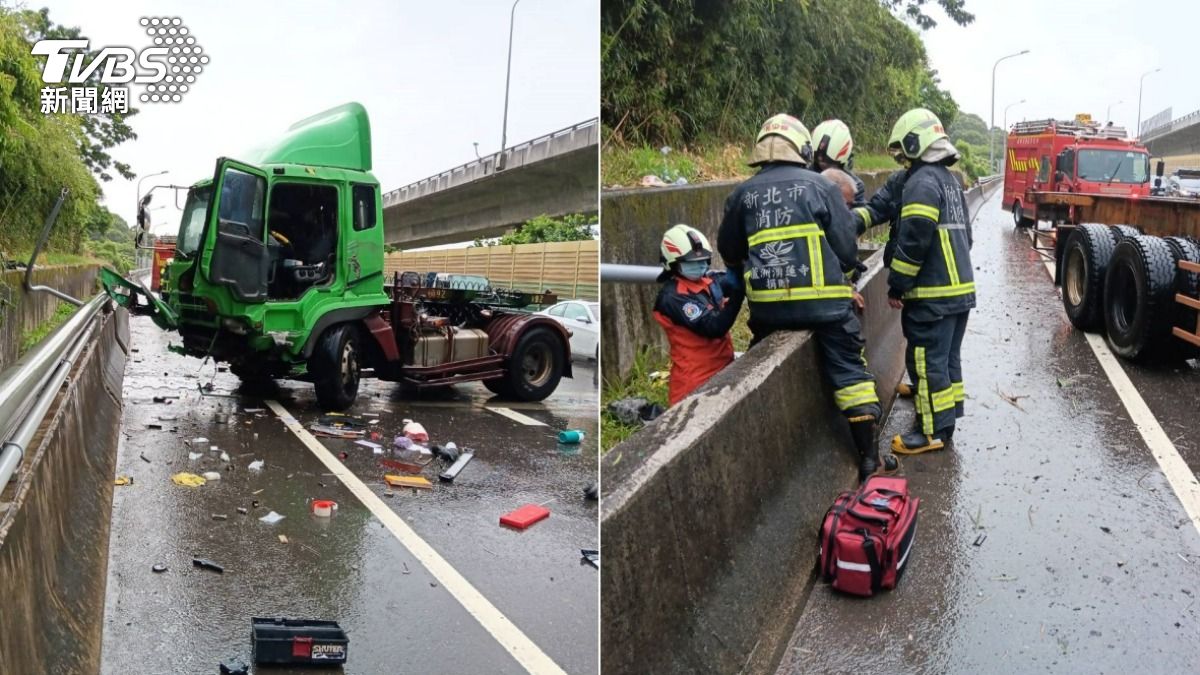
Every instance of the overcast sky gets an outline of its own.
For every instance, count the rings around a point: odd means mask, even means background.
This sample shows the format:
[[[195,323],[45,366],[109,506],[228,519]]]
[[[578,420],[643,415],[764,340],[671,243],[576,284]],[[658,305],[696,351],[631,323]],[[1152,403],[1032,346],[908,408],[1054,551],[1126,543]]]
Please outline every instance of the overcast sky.
[[[147,1],[44,0],[27,3],[29,7],[49,6],[53,21],[80,27],[95,48],[110,45],[150,47],[140,17],[179,17],[211,60],[180,104],[137,103],[140,113],[130,121],[139,139],[120,146],[112,153],[142,175],[169,169],[169,176],[146,179],[143,190],[163,179],[186,185],[211,174],[217,156],[233,156],[281,133],[292,122],[347,101],[359,101],[367,108],[372,124],[374,171],[385,192],[475,159],[474,141],[482,154],[495,152],[500,146],[511,0],[290,1],[285,3],[217,0],[207,2]],[[508,132],[509,146],[599,115],[599,0],[521,0],[516,10]],[[116,180],[103,186],[107,206],[133,224],[137,181]],[[178,216],[161,209],[153,214],[156,231],[174,231]],[[131,95],[141,94],[141,86],[133,85]]]
[[[1114,122],[1133,131],[1137,120],[1139,78],[1142,73],[1161,67],[1163,71],[1146,77],[1142,107],[1144,120],[1171,105],[1176,118],[1200,108],[1195,52],[1200,15],[1200,3],[1190,0],[1157,0],[1149,3],[1126,0],[966,0],[966,9],[977,16],[974,23],[964,28],[955,25],[939,9],[932,12],[940,25],[922,34],[932,65],[963,110],[980,115],[987,123],[993,63],[1000,57],[1029,48],[1032,53],[1002,62],[996,72],[995,124],[1000,127],[1005,106],[1025,98],[1028,103],[1011,108],[1008,121],[1053,117],[1070,119],[1077,113],[1089,113],[1097,120],[1103,120],[1108,104],[1125,101],[1111,109]]]

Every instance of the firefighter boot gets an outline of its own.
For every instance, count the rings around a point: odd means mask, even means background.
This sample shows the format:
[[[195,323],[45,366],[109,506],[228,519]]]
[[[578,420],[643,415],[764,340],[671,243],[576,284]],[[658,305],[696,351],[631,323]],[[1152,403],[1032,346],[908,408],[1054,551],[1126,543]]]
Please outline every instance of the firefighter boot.
[[[901,454],[914,455],[926,452],[944,449],[952,439],[953,427],[936,432],[932,435],[926,435],[920,430],[914,430],[902,435],[896,435],[892,441],[892,451]]]
[[[859,479],[860,483],[873,474],[888,475],[895,473],[899,468],[898,458],[891,454],[884,455],[881,459],[878,449],[877,433],[877,421],[875,415],[860,415],[848,419],[853,440],[859,455]]]

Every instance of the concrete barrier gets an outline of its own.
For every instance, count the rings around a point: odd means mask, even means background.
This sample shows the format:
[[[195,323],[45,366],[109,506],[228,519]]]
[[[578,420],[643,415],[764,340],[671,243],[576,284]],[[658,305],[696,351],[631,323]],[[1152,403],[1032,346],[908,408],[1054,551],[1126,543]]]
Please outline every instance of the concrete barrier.
[[[122,381],[129,348],[128,317],[124,310],[103,313],[93,343],[84,349],[68,380],[14,478],[2,496],[4,510],[0,517],[0,597],[4,597],[4,609],[0,614],[0,673],[92,673],[99,672],[113,485],[122,403]]]
[[[662,232],[672,224],[685,223],[703,231],[715,247],[717,229],[724,214],[724,202],[739,181],[722,181],[678,187],[605,191],[601,198],[603,233],[601,240],[601,260],[606,263],[642,265],[657,265]],[[601,297],[603,321],[601,346],[605,378],[624,377],[632,367],[638,347],[647,346],[665,351],[666,342],[661,330],[651,317],[651,310],[658,288],[654,286],[623,284],[601,284]],[[869,196],[881,187],[892,171],[858,173],[866,186],[866,192]],[[718,258],[716,267],[722,267]]]
[[[784,648],[812,578],[817,551],[815,534],[821,517],[838,492],[855,484],[856,462],[846,424],[834,406],[828,385],[818,375],[818,349],[809,331],[775,333],[652,424],[609,452],[602,461],[602,536],[606,561],[602,569],[602,627],[605,645],[605,673],[749,673],[769,671]],[[863,318],[868,360],[887,410],[903,368],[903,346],[898,313],[888,308],[881,250],[869,257],[864,293],[868,308]]]
[[[0,371],[16,361],[23,335],[51,317],[61,301],[47,293],[26,294],[23,287],[24,270],[9,270],[0,274]],[[51,286],[78,298],[91,297],[96,291],[96,280],[99,269],[94,265],[61,266],[39,267],[33,271],[34,284]]]

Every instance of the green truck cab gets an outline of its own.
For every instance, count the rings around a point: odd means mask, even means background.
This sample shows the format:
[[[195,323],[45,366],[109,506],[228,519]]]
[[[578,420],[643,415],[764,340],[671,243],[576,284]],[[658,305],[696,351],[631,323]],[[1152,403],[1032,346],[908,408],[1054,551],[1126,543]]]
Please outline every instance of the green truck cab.
[[[363,375],[407,383],[418,388],[480,380],[493,392],[521,400],[542,400],[555,390],[561,376],[571,376],[569,334],[555,322],[519,309],[528,305],[554,303],[554,295],[492,290],[486,293],[423,287],[420,275],[394,275],[387,285],[384,270],[384,224],[380,186],[372,173],[370,126],[365,108],[351,102],[297,122],[282,137],[241,159],[219,158],[213,176],[189,187],[172,261],[166,265],[159,298],[144,287],[106,270],[101,279],[116,301],[138,313],[149,314],[161,328],[180,332],[183,354],[229,363],[231,371],[246,381],[285,378],[313,381],[321,407],[340,410],[352,405]]]

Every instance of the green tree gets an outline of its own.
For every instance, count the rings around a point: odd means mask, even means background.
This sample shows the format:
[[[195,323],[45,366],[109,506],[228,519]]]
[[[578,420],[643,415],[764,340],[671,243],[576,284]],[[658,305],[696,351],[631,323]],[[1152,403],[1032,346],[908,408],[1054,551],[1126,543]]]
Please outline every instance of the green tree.
[[[922,29],[931,29],[938,23],[923,10],[930,0],[881,0],[885,6],[894,11],[901,12],[915,22]],[[973,22],[975,17],[965,10],[965,0],[936,0],[936,4],[941,6],[948,16],[958,25],[965,26]]]
[[[594,218],[581,214],[569,214],[562,218],[553,218],[542,214],[528,221],[513,231],[507,233],[497,239],[477,239],[472,246],[488,246],[588,240],[592,239],[591,225],[594,224]]]

